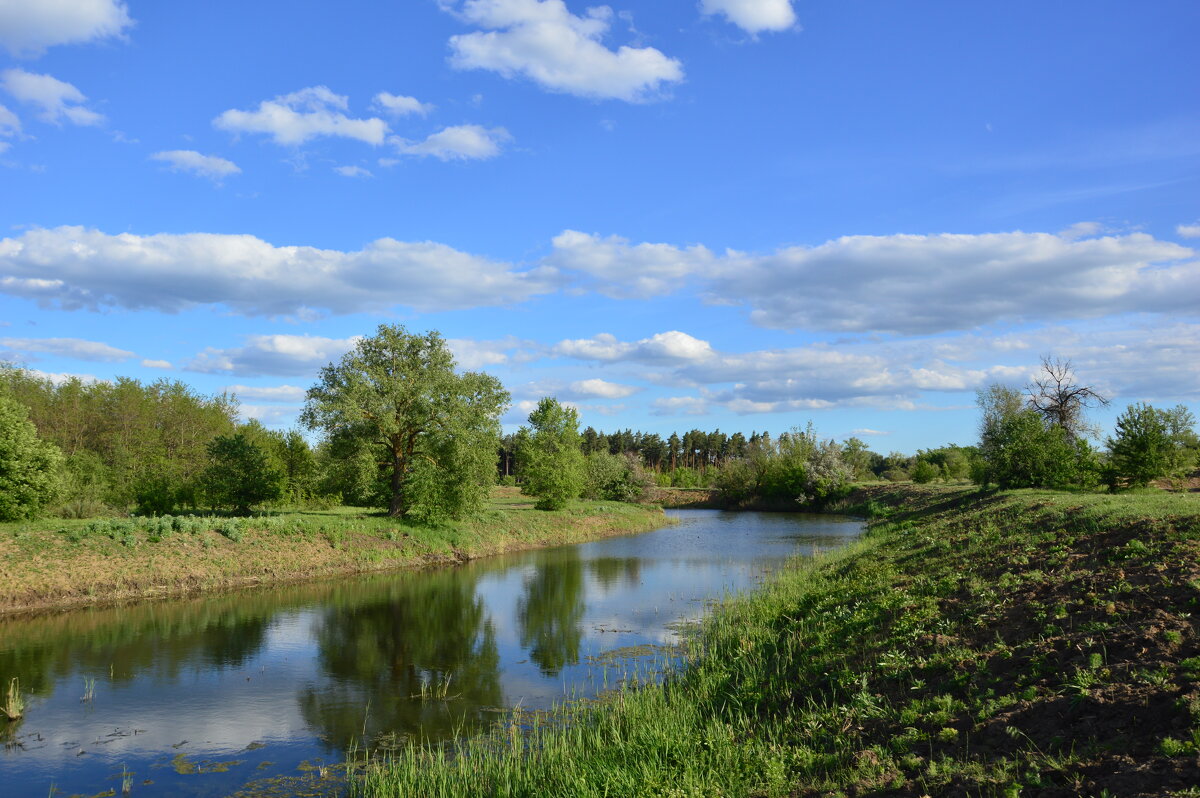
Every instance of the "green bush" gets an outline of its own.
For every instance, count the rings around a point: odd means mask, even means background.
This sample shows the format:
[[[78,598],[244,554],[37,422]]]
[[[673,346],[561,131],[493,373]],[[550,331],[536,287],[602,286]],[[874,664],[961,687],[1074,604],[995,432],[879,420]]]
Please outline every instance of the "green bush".
[[[37,429],[28,419],[28,413],[24,406],[9,398],[0,395],[0,520],[18,520],[33,517],[57,497],[60,487],[61,451],[53,444],[39,438]]]

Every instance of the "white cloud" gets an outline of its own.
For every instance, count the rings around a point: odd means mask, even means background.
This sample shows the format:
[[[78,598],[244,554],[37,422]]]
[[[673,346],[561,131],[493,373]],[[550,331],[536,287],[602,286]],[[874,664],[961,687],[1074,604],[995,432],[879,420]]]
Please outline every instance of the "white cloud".
[[[38,56],[49,46],[83,42],[103,38],[120,36],[132,23],[125,4],[119,0],[0,0],[0,43],[13,55],[19,57]]]
[[[503,144],[511,140],[511,135],[502,127],[488,129],[478,125],[459,125],[445,128],[431,135],[418,143],[398,137],[389,140],[399,152],[411,155],[434,157],[444,161],[455,160],[481,160],[488,159],[500,154]]]
[[[1200,222],[1190,224],[1181,224],[1176,227],[1177,234],[1186,238],[1200,238]]]
[[[369,170],[356,165],[337,166],[333,170],[340,175],[351,178],[369,178],[374,176]]]
[[[60,125],[64,120],[76,125],[85,126],[99,125],[105,121],[103,116],[83,106],[86,96],[75,86],[46,74],[29,73],[19,68],[11,68],[0,74],[0,86],[12,96],[22,102],[33,105],[40,109],[38,115],[41,120]]]
[[[108,362],[119,362],[133,357],[134,353],[113,347],[104,343],[75,338],[49,338],[41,339],[19,338],[0,338],[0,345],[21,353],[36,353],[91,361]]]
[[[701,0],[701,9],[704,14],[711,15],[721,14],[728,18],[732,23],[752,34],[768,31],[782,31],[793,27],[797,20],[790,0]]]
[[[334,93],[324,85],[304,89],[261,102],[256,111],[228,110],[213,120],[214,127],[234,133],[261,133],[271,136],[277,145],[298,146],[318,137],[338,137],[357,140],[373,145],[382,144],[388,131],[387,123],[378,118],[357,119],[347,116],[348,98]]]
[[[267,402],[294,403],[304,402],[306,395],[306,389],[302,387],[287,385],[263,387],[258,387],[242,385],[230,385],[223,387],[224,391],[239,398]]]
[[[642,390],[636,386],[615,383],[597,378],[583,380],[570,383],[568,389],[571,395],[579,397],[592,397],[610,399],[618,399],[627,397]]]
[[[143,359],[141,362],[141,366],[145,368],[151,368],[168,370],[174,368],[171,362],[166,360],[148,359]]]
[[[238,406],[238,416],[242,421],[255,420],[267,426],[283,426],[293,423],[298,411],[293,407],[246,404]]]
[[[540,347],[533,342],[519,339],[512,335],[501,339],[493,340],[459,339],[453,338],[446,341],[453,354],[458,368],[465,370],[475,370],[488,366],[510,363],[524,363],[536,358],[540,353]]]
[[[581,359],[612,362],[623,360],[654,364],[695,361],[701,361],[715,356],[715,352],[709,343],[682,332],[673,330],[657,334],[635,342],[622,342],[609,333],[601,333],[589,339],[564,340],[555,345],[552,350],[553,354]]]
[[[679,396],[681,397],[668,397],[656,399],[652,404],[652,414],[662,416],[683,414],[690,415],[705,415],[709,409],[707,400],[701,397]]]
[[[451,64],[458,69],[487,69],[505,77],[524,76],[551,91],[593,98],[639,101],[651,98],[665,86],[683,80],[683,65],[654,48],[623,46],[611,51],[602,41],[610,28],[612,12],[608,6],[589,7],[583,16],[573,15],[562,0],[442,0],[443,7],[454,11],[459,18],[484,30],[450,38]]]
[[[405,242],[383,237],[353,252],[293,246],[274,246],[251,235],[202,234],[110,235],[78,226],[31,230],[12,238],[0,239],[0,292],[57,304],[69,309],[111,306],[172,312],[203,304],[221,304],[245,315],[281,315],[323,309],[336,313],[378,311],[401,305],[426,311],[512,304],[555,289],[558,279],[547,266],[517,273],[505,265],[434,242]]]
[[[47,380],[56,385],[60,385],[74,380],[78,380],[84,384],[94,384],[105,381],[101,380],[94,375],[63,372],[47,372],[35,369],[29,369],[28,373],[38,379]]]
[[[882,431],[869,428],[858,428],[851,431],[851,435],[864,437],[873,436],[887,436],[892,434],[891,431]]]
[[[340,339],[304,335],[270,334],[248,336],[244,346],[233,348],[208,348],[184,365],[190,370],[207,373],[225,373],[243,376],[312,376],[323,366],[338,359],[355,345],[358,336]]]
[[[151,159],[168,163],[172,171],[187,172],[219,182],[222,178],[235,174],[241,173],[241,169],[232,161],[216,156],[205,155],[193,150],[173,150],[160,152],[150,155]]]
[[[665,244],[630,244],[624,239],[565,231],[553,240],[555,249],[543,262],[575,274],[607,296],[656,296],[696,285],[706,287],[709,302],[748,305],[753,322],[771,328],[916,333],[966,329],[999,322],[1084,318],[1131,312],[1191,311],[1200,292],[1200,265],[1194,250],[1141,233],[1080,239],[1084,231],[1076,228],[1064,235],[1025,233],[847,236],[813,247],[788,247],[766,255],[727,252],[718,257],[702,246],[678,247]]]
[[[713,286],[713,298],[740,300],[752,306],[751,320],[766,327],[919,333],[971,328],[995,322],[1095,317],[1119,312],[1190,310],[1200,292],[1200,262],[1176,263],[1168,269],[1159,266],[1193,256],[1193,250],[1140,233],[1072,241],[1052,234],[1015,232],[978,235],[909,235],[844,237],[813,248],[792,247],[765,257],[729,257]]]
[[[378,110],[395,117],[410,115],[417,115],[424,116],[435,110],[435,105],[423,103],[411,96],[395,95],[385,92],[380,92],[373,98],[373,106]]]
[[[22,127],[19,117],[7,107],[0,105],[0,136],[5,137],[12,137],[19,136],[22,131]]]
[[[558,268],[571,270],[595,278],[597,291],[618,298],[647,298],[671,293],[679,289],[688,277],[706,274],[716,262],[712,253],[703,246],[680,248],[671,245],[647,243],[630,245],[627,239],[616,236],[603,237],[566,229],[552,239],[554,250],[546,261]]]

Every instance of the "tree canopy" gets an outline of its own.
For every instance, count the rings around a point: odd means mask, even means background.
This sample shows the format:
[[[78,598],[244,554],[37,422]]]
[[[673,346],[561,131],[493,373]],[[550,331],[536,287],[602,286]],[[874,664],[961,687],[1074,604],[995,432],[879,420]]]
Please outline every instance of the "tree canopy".
[[[16,401],[0,395],[0,520],[18,520],[31,517],[54,498],[57,491],[59,470],[62,458],[61,452],[54,444],[39,438],[36,427],[27,420],[27,410]]]
[[[542,399],[529,417],[531,431],[527,443],[518,451],[525,479],[524,492],[538,498],[537,507],[544,510],[562,509],[570,499],[579,497],[585,486],[584,471],[584,457],[581,447],[578,412],[548,396]]]
[[[381,325],[374,336],[363,338],[340,361],[323,367],[318,382],[309,390],[302,420],[306,425],[369,450],[387,481],[378,494],[391,515],[430,519],[464,514],[481,507],[493,478],[495,455],[499,440],[499,418],[510,398],[496,377],[476,372],[455,373],[453,355],[439,333],[411,334],[402,325]]]

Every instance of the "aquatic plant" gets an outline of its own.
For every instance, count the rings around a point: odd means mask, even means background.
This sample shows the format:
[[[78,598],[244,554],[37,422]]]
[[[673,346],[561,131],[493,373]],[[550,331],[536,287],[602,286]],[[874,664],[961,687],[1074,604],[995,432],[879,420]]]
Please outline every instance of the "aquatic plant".
[[[13,721],[20,719],[23,715],[25,706],[24,700],[20,692],[19,683],[19,679],[15,677],[10,680],[5,702],[2,709],[8,720]]]

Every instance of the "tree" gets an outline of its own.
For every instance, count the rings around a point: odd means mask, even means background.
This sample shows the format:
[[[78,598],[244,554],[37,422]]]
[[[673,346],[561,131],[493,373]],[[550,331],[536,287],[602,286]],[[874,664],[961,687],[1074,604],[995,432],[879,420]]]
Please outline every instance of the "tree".
[[[285,474],[273,461],[268,451],[243,430],[235,434],[215,438],[207,447],[212,463],[204,470],[201,480],[204,492],[215,506],[232,508],[237,515],[248,515],[252,506],[281,498],[285,484]]]
[[[1159,410],[1145,403],[1129,405],[1116,422],[1116,436],[1108,438],[1110,485],[1123,479],[1129,486],[1144,487],[1156,478],[1182,476],[1193,464],[1196,441],[1194,416],[1183,404],[1170,410]]]
[[[11,398],[0,396],[0,521],[17,520],[32,517],[56,497],[59,484],[59,470],[62,463],[62,454],[57,446],[38,437],[37,428],[29,421],[26,408]]]
[[[423,520],[461,516],[481,507],[494,480],[495,456],[500,440],[499,418],[510,398],[497,379],[478,372],[455,373],[453,356],[439,333],[411,334],[401,325],[381,325],[374,336],[360,339],[352,351],[322,369],[318,383],[309,389],[302,421],[311,429],[321,429],[331,436],[346,436],[371,450],[387,483],[380,492],[392,517],[413,516]]]
[[[584,488],[584,457],[581,450],[577,411],[558,402],[555,398],[547,397],[540,400],[538,406],[529,416],[530,432],[528,444],[520,450],[522,470],[525,477],[523,492],[538,498],[536,508],[546,510],[554,510],[564,508],[568,501],[579,496]]]
[[[1072,437],[1068,429],[1056,423],[1049,423],[1046,417],[1033,407],[1024,406],[1017,391],[997,384],[979,392],[977,401],[982,411],[980,454],[982,465],[972,476],[981,486],[995,482],[1000,488],[1085,486],[1095,481],[1095,453],[1083,437]]]
[[[1042,373],[1025,389],[1028,393],[1028,403],[1043,419],[1047,425],[1061,428],[1070,439],[1100,434],[1087,423],[1085,410],[1097,406],[1108,406],[1109,400],[1098,393],[1093,387],[1077,384],[1072,361],[1044,356],[1041,359]]]

